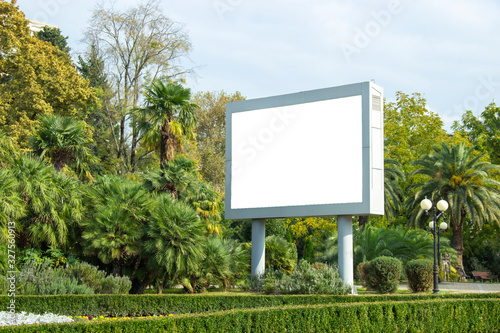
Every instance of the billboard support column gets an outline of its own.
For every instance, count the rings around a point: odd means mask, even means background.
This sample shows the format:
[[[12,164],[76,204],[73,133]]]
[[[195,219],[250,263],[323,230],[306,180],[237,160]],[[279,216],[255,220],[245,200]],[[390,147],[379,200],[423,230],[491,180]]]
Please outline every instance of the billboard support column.
[[[352,226],[352,216],[341,215],[343,216],[338,216],[338,253],[339,273],[344,282],[352,287],[352,293],[357,293],[354,286],[353,269],[353,249]]]
[[[265,269],[265,219],[252,219],[252,239],[251,262],[251,274],[254,275],[259,276],[263,274]]]

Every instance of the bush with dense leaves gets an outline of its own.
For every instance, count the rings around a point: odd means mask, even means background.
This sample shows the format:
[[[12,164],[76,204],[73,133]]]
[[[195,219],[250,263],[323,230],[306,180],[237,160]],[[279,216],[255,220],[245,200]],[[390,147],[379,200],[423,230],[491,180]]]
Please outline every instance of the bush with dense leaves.
[[[424,292],[428,291],[432,288],[433,282],[433,265],[432,261],[428,260],[420,259],[416,259],[408,262],[405,267],[405,270],[408,282],[408,286],[412,292]]]
[[[337,268],[324,264],[317,263],[312,265],[305,260],[301,260],[292,273],[288,274],[282,270],[267,269],[265,273],[260,280],[255,277],[250,277],[246,283],[246,290],[261,291],[267,294],[321,294],[344,295],[351,292],[351,287],[345,283],[340,277]]]
[[[374,289],[383,294],[389,293],[393,293],[398,289],[402,265],[400,260],[392,257],[381,256],[370,261],[363,266],[366,281],[371,285],[372,283]]]
[[[131,280],[127,277],[106,276],[106,272],[98,270],[98,268],[87,263],[82,262],[65,268],[60,267],[56,268],[52,267],[46,262],[39,263],[27,262],[16,275],[16,295],[52,295],[75,294],[127,294],[131,287]],[[8,290],[8,281],[6,276],[0,276],[0,294],[6,294]]]

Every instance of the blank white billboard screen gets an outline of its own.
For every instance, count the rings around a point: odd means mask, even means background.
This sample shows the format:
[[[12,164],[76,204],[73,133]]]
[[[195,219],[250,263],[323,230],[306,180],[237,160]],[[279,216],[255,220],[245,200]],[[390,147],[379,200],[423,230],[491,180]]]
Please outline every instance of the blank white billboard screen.
[[[231,118],[232,125],[231,150],[232,159],[231,170],[231,209],[278,207],[304,205],[356,203],[362,202],[363,190],[362,95],[345,97],[300,104],[232,113]]]

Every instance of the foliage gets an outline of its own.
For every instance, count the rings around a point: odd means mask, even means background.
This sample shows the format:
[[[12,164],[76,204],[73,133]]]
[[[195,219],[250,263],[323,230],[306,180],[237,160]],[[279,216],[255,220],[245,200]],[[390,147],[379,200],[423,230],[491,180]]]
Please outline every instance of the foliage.
[[[37,125],[37,115],[52,114],[63,116],[81,117],[85,115],[86,106],[95,102],[95,96],[87,81],[78,74],[72,64],[69,56],[50,44],[30,36],[28,22],[15,4],[4,1],[0,3],[0,14],[4,26],[0,31],[0,53],[4,56],[0,57],[0,70],[2,74],[0,78],[0,125],[1,131],[9,135],[15,144],[25,149],[33,128]]]
[[[217,92],[199,92],[194,95],[192,101],[199,106],[196,110],[196,116],[198,123],[196,130],[196,136],[197,148],[200,164],[200,173],[205,180],[209,182],[218,192],[223,192],[224,188],[224,183],[226,132],[225,109],[227,103],[244,100],[245,99],[240,92],[230,93],[223,91]]]
[[[265,240],[265,267],[284,271],[290,273],[292,272],[297,263],[297,251],[295,245],[286,241],[284,238],[276,236],[268,236]]]
[[[174,315],[165,315],[160,318],[136,318],[125,320],[102,321],[59,324],[27,325],[2,329],[8,332],[31,332],[35,329],[41,333],[58,331],[71,332],[87,332],[90,328],[95,332],[121,331],[126,332],[171,332],[213,332],[217,331],[232,332],[247,330],[254,332],[312,332],[316,331],[379,332],[389,331],[394,332],[438,332],[445,331],[468,332],[493,332],[497,330],[499,318],[500,304],[497,297],[490,294],[485,297],[459,297],[440,299],[435,297],[424,298],[417,302],[407,296],[405,301],[372,297],[373,301],[366,303],[352,302],[345,304],[327,303],[328,296],[321,296],[323,302],[316,305],[307,305],[307,301],[315,296],[284,296],[280,299],[276,296],[268,297],[282,302],[279,306],[254,308],[245,309],[243,308],[219,312],[201,313],[186,315],[179,311]],[[300,300],[304,302],[293,306],[284,300]],[[357,299],[357,297],[331,296],[332,298]],[[211,297],[206,297],[214,302],[222,300]],[[99,297],[92,295],[79,298],[94,298]]]
[[[39,248],[44,244],[60,247],[65,247],[70,228],[83,218],[83,201],[80,183],[75,180],[57,172],[42,159],[21,156],[12,163],[10,171],[17,182],[18,190],[23,201],[26,214],[17,221],[16,225],[19,235],[17,246],[21,250],[27,247]]]
[[[497,304],[500,294],[496,293],[470,294],[441,294],[437,295],[425,294],[381,295],[359,295],[355,297],[348,295],[273,295],[273,296],[250,294],[241,295],[237,293],[205,293],[192,295],[181,294],[171,295],[62,295],[34,296],[16,295],[16,311],[23,311],[35,313],[49,312],[75,316],[112,317],[133,317],[166,314],[170,313],[199,315],[200,312],[207,313],[229,310],[233,311],[259,308],[268,311],[276,307],[284,307],[303,306],[314,307],[322,305],[336,305],[349,308],[359,303],[367,306],[384,302],[389,302],[394,305],[410,302],[418,306],[427,302],[447,304],[453,302],[465,304],[477,301],[490,301]],[[0,306],[5,309],[11,300],[9,296],[0,296]]]
[[[280,291],[285,294],[324,294],[343,295],[351,293],[351,287],[343,282],[339,275],[337,267],[333,267],[325,264],[318,264],[312,265],[302,259],[289,277],[281,281]]]
[[[390,293],[394,293],[397,289],[399,285],[399,279],[402,267],[401,261],[392,257],[380,256],[370,261],[363,266],[364,275],[369,286],[371,286],[379,292],[383,294]]]
[[[31,146],[35,154],[43,158],[45,157],[49,159],[57,171],[61,171],[66,165],[72,165],[77,173],[87,179],[93,179],[87,169],[87,163],[97,162],[89,147],[92,143],[91,137],[87,130],[85,122],[69,117],[62,117],[43,115],[39,117],[40,125],[35,131],[33,136],[30,141]]]
[[[191,46],[188,35],[183,26],[164,15],[159,2],[155,0],[147,0],[124,10],[114,6],[112,1],[102,2],[93,9],[92,17],[85,32],[86,38],[90,48],[95,47],[97,52],[106,62],[105,73],[109,81],[111,92],[107,105],[106,114],[111,124],[114,143],[111,147],[125,170],[136,171],[137,163],[152,153],[141,147],[142,134],[138,129],[139,120],[134,110],[139,106],[142,87],[149,87],[155,80],[180,78],[191,71],[181,68],[181,60],[187,56]],[[127,129],[132,126],[131,132]]]
[[[310,263],[314,263],[315,261],[314,245],[312,239],[312,237],[309,237],[306,242],[305,245],[304,250],[304,254],[303,258]]]
[[[193,161],[181,156],[177,156],[174,160],[166,162],[162,168],[151,171],[144,175],[144,187],[149,191],[159,193],[169,192],[174,197],[186,203],[192,207],[207,225],[207,231],[210,233],[221,234],[222,228],[219,223],[220,217],[219,195],[206,183],[201,180],[197,174],[196,166]]]
[[[500,117],[500,108],[494,103],[490,103],[481,114],[479,118],[475,116],[471,111],[467,111],[462,116],[461,122],[455,121],[452,127],[455,131],[455,134],[462,134],[473,144],[483,152],[488,154],[493,164],[500,164],[500,125],[499,121]]]
[[[204,288],[208,289],[210,285],[218,285],[224,289],[228,289],[235,285],[237,281],[242,279],[248,272],[250,267],[250,252],[234,240],[225,240],[215,236],[209,236],[204,247],[205,254],[205,258],[202,263],[201,274],[201,280],[205,282]]]
[[[145,94],[146,104],[144,108],[138,109],[139,125],[139,129],[144,135],[144,143],[148,149],[155,149],[159,151],[160,159],[160,166],[166,162],[174,159],[174,151],[179,151],[182,147],[184,137],[189,139],[193,139],[195,135],[194,131],[197,123],[195,109],[198,106],[190,101],[191,93],[190,88],[184,88],[181,84],[169,82],[165,84],[162,80],[157,80],[145,89]]]
[[[500,216],[500,201],[499,182],[490,177],[492,172],[500,170],[500,167],[481,160],[483,155],[473,156],[473,148],[467,149],[465,144],[453,145],[449,146],[443,143],[440,147],[434,147],[434,152],[414,162],[418,169],[414,170],[414,175],[421,175],[425,177],[422,181],[413,186],[417,191],[404,202],[408,210],[413,212],[411,216],[411,223],[416,224],[422,223],[426,218],[424,211],[419,208],[419,204],[425,197],[429,197],[433,202],[437,202],[441,197],[449,203],[449,220],[453,233],[453,247],[457,252],[459,260],[459,267],[463,267],[462,263],[463,245],[463,228],[468,218],[472,226],[480,227],[485,223],[498,223]]]
[[[425,98],[419,93],[413,93],[411,96],[402,92],[396,92],[396,102],[389,102],[384,105],[384,130],[385,138],[386,156],[401,163],[403,172],[408,174],[413,169],[411,163],[422,155],[428,153],[436,143],[444,142],[446,138],[446,133],[443,129],[443,122],[437,114],[428,109]]]
[[[471,230],[466,230],[464,233],[464,238],[468,240],[464,247],[464,268],[469,274],[473,271],[487,271],[500,278],[500,250],[498,244],[500,244],[500,227],[494,223],[493,225],[484,225],[481,229]]]
[[[408,282],[408,286],[412,292],[424,292],[428,291],[432,288],[433,284],[433,262],[429,260],[417,259],[408,262],[405,267],[405,270]]]
[[[62,269],[53,268],[47,263],[26,263],[21,269],[16,277],[16,292],[20,295],[47,295],[70,294],[93,294],[94,290],[90,287],[86,285],[78,283],[77,279],[66,276],[62,270]]]
[[[384,187],[385,201],[384,208],[385,216],[389,222],[390,217],[397,217],[399,212],[402,207],[402,201],[404,198],[403,191],[400,184],[405,179],[405,175],[403,173],[401,169],[402,165],[394,159],[388,158],[386,157],[384,160]]]
[[[0,169],[0,239],[0,243],[5,244],[7,240],[8,230],[8,223],[24,215],[25,213],[25,206],[19,194],[18,188],[18,183],[16,179],[8,169]]]
[[[152,272],[158,272],[161,278],[165,277],[170,280],[180,281],[189,292],[194,292],[199,274],[200,268],[205,258],[202,245],[204,232],[204,226],[194,210],[185,204],[174,200],[168,195],[164,194],[157,197],[155,206],[146,230],[146,234],[147,238],[144,243],[144,248],[143,252],[150,268]]]
[[[250,275],[245,282],[245,289],[257,292],[262,292],[266,294],[319,294],[342,295],[348,294],[352,291],[350,286],[345,284],[339,275],[337,267],[319,263],[312,265],[305,260],[301,260],[292,273],[288,273],[282,270],[276,270],[271,267],[265,270],[264,274],[260,277]]]
[[[154,202],[142,188],[141,184],[118,177],[106,176],[97,179],[88,190],[89,208],[88,218],[81,222],[84,250],[87,255],[94,255],[104,263],[112,263],[114,274],[120,274],[124,266],[128,266],[133,258],[140,254],[142,245],[141,238],[145,232],[142,225],[146,223],[150,215],[149,211],[153,206]]]
[[[103,271],[98,269],[98,267],[89,264],[85,262],[79,262],[65,268],[64,273],[69,277],[77,280],[79,284],[86,285],[93,289],[96,294],[127,294],[131,287],[131,280],[127,277],[121,277],[112,275],[108,275]]]
[[[106,276],[106,272],[98,270],[98,268],[87,263],[79,262],[71,266],[61,267],[54,267],[48,262],[27,261],[16,274],[16,293],[20,295],[50,295],[73,294],[126,294],[130,290],[131,284],[130,279],[126,277]]]
[[[69,55],[70,49],[67,43],[68,37],[64,37],[61,33],[61,30],[58,28],[50,28],[45,26],[42,30],[36,33],[35,36],[39,39],[50,43],[61,51]]]

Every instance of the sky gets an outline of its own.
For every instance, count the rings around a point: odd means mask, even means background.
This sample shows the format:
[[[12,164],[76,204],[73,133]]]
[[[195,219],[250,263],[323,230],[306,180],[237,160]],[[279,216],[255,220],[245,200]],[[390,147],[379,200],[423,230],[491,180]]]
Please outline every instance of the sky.
[[[315,0],[160,0],[163,12],[173,20],[184,24],[192,43],[189,66],[194,66],[197,76],[187,79],[187,86],[194,91],[239,91],[249,99],[292,93],[372,80],[383,88],[386,101],[395,101],[398,90],[410,95],[416,91],[425,97],[429,108],[440,115],[446,130],[469,109],[478,117],[488,104],[500,98],[500,69],[498,57],[500,53],[500,2],[493,0],[367,0],[361,1]],[[67,38],[73,57],[85,51],[86,45],[81,39],[98,0],[75,1],[67,0],[18,0],[18,5],[28,19],[57,26]],[[131,0],[120,0],[116,3],[125,9],[141,2]]]

